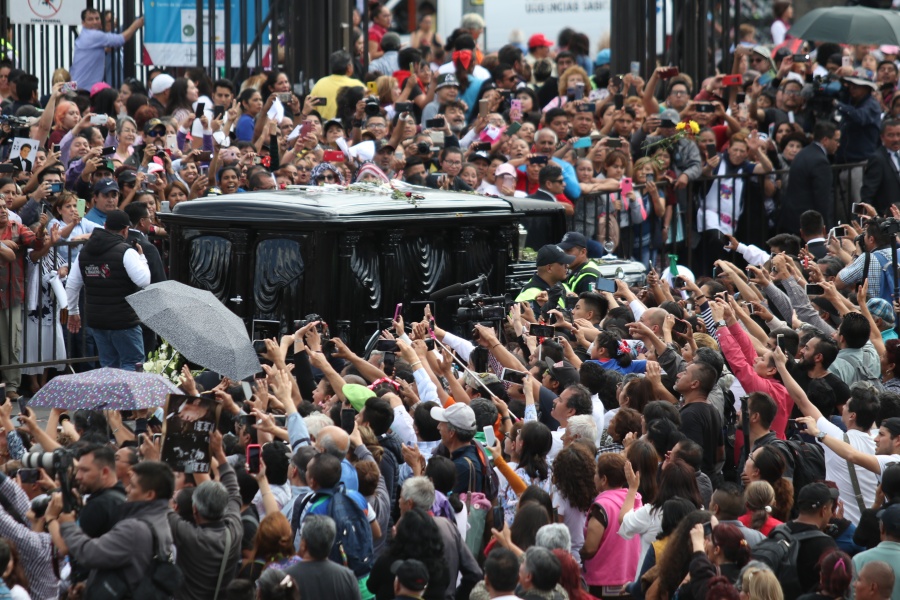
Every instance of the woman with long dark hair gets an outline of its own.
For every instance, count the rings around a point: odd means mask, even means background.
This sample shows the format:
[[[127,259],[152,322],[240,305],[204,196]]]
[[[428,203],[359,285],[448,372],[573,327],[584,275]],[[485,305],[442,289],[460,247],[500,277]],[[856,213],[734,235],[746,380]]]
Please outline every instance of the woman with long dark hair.
[[[546,425],[536,421],[526,422],[516,437],[515,446],[518,462],[514,469],[515,474],[527,485],[536,485],[549,492],[550,486],[550,469],[546,459],[552,445],[552,435]],[[519,500],[518,495],[507,481],[501,486],[499,498],[504,510],[507,525],[511,525],[515,516],[516,506]]]
[[[693,553],[689,567],[690,582],[682,586],[678,593],[679,597],[688,600],[706,600],[710,580],[718,575],[725,576],[733,584],[738,580],[741,570],[749,561],[751,554],[749,545],[740,530],[734,525],[722,523],[710,529],[707,536],[703,523],[694,525],[690,532]]]
[[[640,534],[641,546],[640,557],[644,557],[662,529],[662,506],[668,499],[685,498],[692,502],[697,510],[703,506],[696,480],[696,474],[693,468],[679,458],[670,461],[663,467],[659,480],[659,487],[654,496],[642,505],[635,506],[635,498],[644,498],[638,493],[644,473],[634,471],[632,462],[626,462],[625,473],[628,480],[628,491],[619,515],[620,528],[619,535],[626,539],[631,539]],[[640,574],[640,564],[635,572],[635,580]],[[652,446],[649,442],[642,442]]]
[[[442,600],[450,583],[450,575],[444,560],[444,546],[440,531],[431,516],[420,508],[413,508],[402,515],[396,526],[396,532],[387,549],[375,562],[367,583],[368,590],[375,594],[377,600],[387,600],[394,597],[394,577],[390,571],[390,566],[397,560],[414,558],[424,563],[429,573],[429,584],[423,596],[424,599]]]
[[[179,124],[194,113],[193,104],[199,99],[199,92],[196,85],[189,79],[181,77],[176,78],[170,89],[170,93],[168,103],[166,107],[166,113],[172,116]]]
[[[658,576],[646,593],[647,600],[666,600],[673,597],[688,573],[692,552],[691,529],[697,524],[709,523],[712,515],[706,510],[697,510],[685,516],[670,536],[664,553],[658,564]]]
[[[691,501],[684,498],[673,498],[662,504],[662,521],[661,530],[643,557],[638,578],[625,588],[635,600],[643,600],[647,589],[658,577],[658,564],[664,554],[671,535],[684,517],[697,510],[697,506]]]
[[[252,141],[255,125],[255,119],[259,115],[263,108],[263,100],[258,90],[249,88],[241,92],[238,98],[242,114],[238,120],[235,130],[237,141]]]

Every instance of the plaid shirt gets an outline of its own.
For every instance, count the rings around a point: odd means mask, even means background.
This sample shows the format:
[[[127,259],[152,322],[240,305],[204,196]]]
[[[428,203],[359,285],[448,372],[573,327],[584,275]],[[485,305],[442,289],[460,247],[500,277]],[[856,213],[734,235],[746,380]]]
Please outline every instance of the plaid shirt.
[[[37,238],[32,230],[11,220],[0,234],[0,242],[10,240],[16,243],[18,247],[15,260],[11,262],[0,261],[0,309],[7,309],[13,306],[21,305],[24,301],[25,284],[24,279],[25,268],[24,261],[27,248],[38,249],[43,248],[43,240]]]

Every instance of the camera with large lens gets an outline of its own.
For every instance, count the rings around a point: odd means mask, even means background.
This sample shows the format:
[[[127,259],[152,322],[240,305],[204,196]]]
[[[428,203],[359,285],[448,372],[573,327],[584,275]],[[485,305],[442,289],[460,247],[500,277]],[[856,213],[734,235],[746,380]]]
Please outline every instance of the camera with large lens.
[[[900,220],[893,218],[885,218],[878,221],[880,232],[885,235],[895,235],[900,233]]]
[[[49,475],[56,478],[59,482],[63,499],[63,512],[71,512],[78,508],[78,500],[71,491],[74,483],[75,463],[74,465],[75,456],[70,450],[62,448],[49,452],[28,452],[22,458],[22,464],[24,468],[42,469]]]
[[[500,320],[505,319],[507,298],[504,296],[489,296],[482,294],[478,294],[465,297],[460,300],[460,307],[457,311],[456,317],[459,322],[472,321],[485,321]]]
[[[378,97],[370,96],[366,98],[365,109],[365,114],[368,116],[375,116],[380,114],[381,109]]]

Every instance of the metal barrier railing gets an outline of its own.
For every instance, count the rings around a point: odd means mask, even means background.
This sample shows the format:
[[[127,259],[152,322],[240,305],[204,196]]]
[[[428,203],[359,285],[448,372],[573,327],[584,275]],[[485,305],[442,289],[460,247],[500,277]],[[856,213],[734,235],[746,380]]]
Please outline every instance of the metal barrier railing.
[[[698,275],[708,274],[714,261],[728,256],[724,249],[728,242],[726,234],[735,236],[739,241],[765,248],[765,241],[782,230],[778,229],[779,210],[793,210],[783,202],[790,170],[786,169],[763,174],[741,173],[700,177],[680,190],[664,181],[657,182],[660,196],[666,198],[666,212],[672,214],[661,218],[655,214],[643,184],[633,186],[636,197],[641,203],[625,201],[620,191],[586,194],[576,201],[575,214],[568,219],[570,229],[585,234],[592,245],[588,253],[595,258],[609,252],[647,264],[651,261],[658,268],[668,266],[667,254],[679,254],[681,264],[688,266]],[[861,178],[844,177],[855,169],[861,169],[865,162],[831,166],[833,196],[829,199],[821,199],[815,208],[821,211],[830,202],[834,223],[846,222],[851,214],[851,205],[858,197],[859,189],[851,189],[852,180],[861,184]],[[663,240],[662,225],[665,219],[669,219],[668,235]],[[800,231],[787,231],[796,234]]]

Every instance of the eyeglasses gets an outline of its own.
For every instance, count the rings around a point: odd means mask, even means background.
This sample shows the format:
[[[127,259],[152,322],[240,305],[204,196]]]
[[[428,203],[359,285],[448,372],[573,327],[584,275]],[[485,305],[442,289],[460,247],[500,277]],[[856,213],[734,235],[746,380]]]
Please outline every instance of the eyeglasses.
[[[442,162],[450,166],[458,166],[462,165],[462,162],[458,160],[450,160],[446,159]]]
[[[798,90],[785,90],[784,89],[783,94],[789,96],[798,96],[802,93]]]
[[[303,172],[310,172],[313,170],[309,167],[296,167],[298,171]]]
[[[384,123],[379,123],[375,122],[377,123],[370,123],[365,126],[369,129],[382,129],[386,128],[386,124]]]
[[[688,91],[678,90],[674,90],[670,92],[670,95],[677,96],[684,96],[688,95]]]

